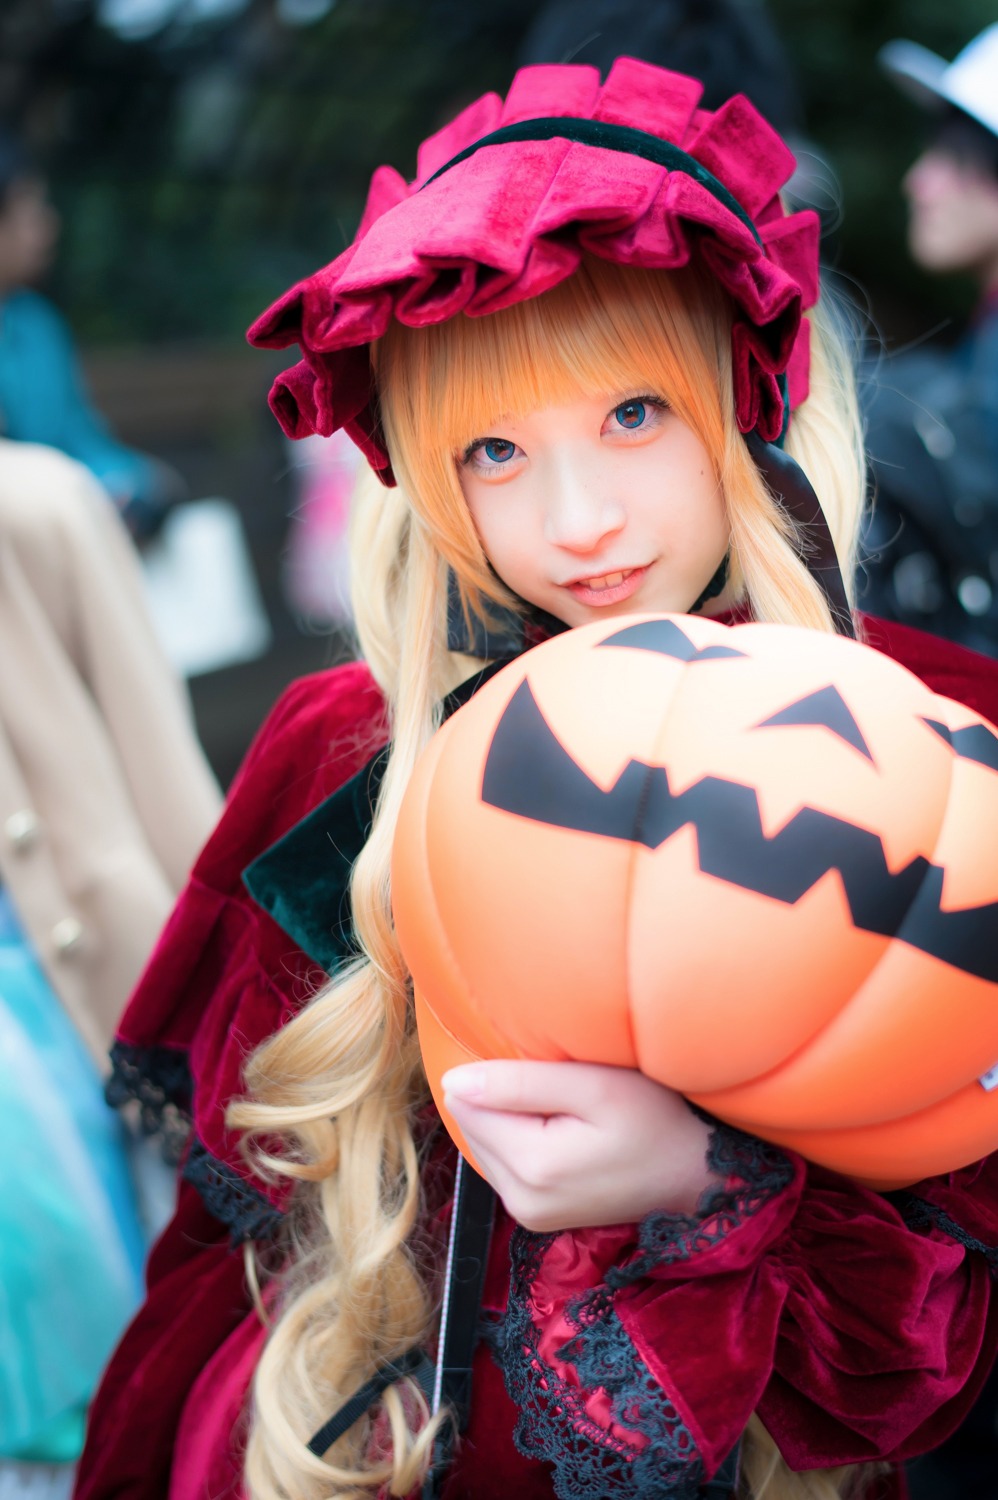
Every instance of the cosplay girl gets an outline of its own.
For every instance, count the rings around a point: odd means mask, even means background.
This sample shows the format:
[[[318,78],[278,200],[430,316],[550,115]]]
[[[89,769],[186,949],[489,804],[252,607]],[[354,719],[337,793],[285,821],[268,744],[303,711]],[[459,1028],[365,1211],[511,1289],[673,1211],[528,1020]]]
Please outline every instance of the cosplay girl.
[[[390,904],[389,859],[396,814],[416,757],[438,723],[504,659],[552,631],[636,609],[691,611],[866,633],[938,688],[998,714],[998,676],[968,653],[852,619],[850,574],[865,475],[853,393],[841,339],[818,300],[816,223],[779,203],[793,158],[744,99],[704,113],[696,81],[624,58],[607,77],[573,66],[524,69],[504,100],[487,95],[422,147],[415,183],[379,170],[357,240],[337,261],[288,293],[250,331],[259,345],[300,344],[305,359],[278,382],[271,403],[290,436],[347,428],[380,477],[359,496],[354,523],[354,599],[362,661],[292,687],[263,729],[121,1028],[116,1054],[120,1085],[189,1130],[175,1221],[152,1256],[147,1302],[114,1358],[93,1414],[78,1495],[305,1500],[367,1496],[692,1497],[705,1494],[787,1500],[903,1494],[897,1461],[939,1442],[971,1405],[996,1347],[990,1268],[998,1233],[993,1166],[986,1162],[891,1200],[693,1114],[681,1099],[632,1072],[570,1064],[492,1064],[450,1076],[450,1103],[502,1203],[474,1256],[460,1253],[474,1214],[427,1096]],[[464,1361],[443,1358],[441,1301],[470,1335]]]

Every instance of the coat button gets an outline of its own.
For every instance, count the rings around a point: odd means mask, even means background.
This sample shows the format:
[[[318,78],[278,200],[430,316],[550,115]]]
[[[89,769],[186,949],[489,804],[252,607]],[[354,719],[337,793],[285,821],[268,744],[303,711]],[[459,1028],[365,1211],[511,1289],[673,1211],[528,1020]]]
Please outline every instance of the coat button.
[[[57,922],[51,931],[51,939],[56,952],[59,957],[70,957],[79,949],[84,937],[85,930],[81,921],[75,917],[66,917]]]
[[[36,840],[40,831],[40,822],[34,811],[29,808],[23,808],[10,815],[4,822],[4,834],[8,842],[15,851],[27,850]]]

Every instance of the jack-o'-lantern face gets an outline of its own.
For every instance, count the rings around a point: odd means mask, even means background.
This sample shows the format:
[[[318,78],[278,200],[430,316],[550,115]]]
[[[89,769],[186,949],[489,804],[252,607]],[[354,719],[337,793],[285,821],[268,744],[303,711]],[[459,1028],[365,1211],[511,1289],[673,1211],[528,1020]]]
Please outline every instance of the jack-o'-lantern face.
[[[442,731],[415,779],[400,825],[394,896],[400,936],[424,1007],[470,1054],[573,1058],[637,1067],[726,1117],[772,1138],[814,1141],[816,1132],[868,1130],[943,1101],[992,1066],[998,1051],[998,735],[970,711],[934,695],[904,669],[856,643],[780,626],[725,627],[691,618],[637,617],[576,630],[523,657],[486,686]]]

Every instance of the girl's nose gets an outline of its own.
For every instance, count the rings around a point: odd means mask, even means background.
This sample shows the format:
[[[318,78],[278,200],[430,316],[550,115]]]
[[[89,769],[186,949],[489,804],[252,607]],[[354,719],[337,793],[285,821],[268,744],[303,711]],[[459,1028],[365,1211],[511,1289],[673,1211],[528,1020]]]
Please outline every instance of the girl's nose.
[[[549,477],[546,499],[545,538],[553,546],[582,555],[596,552],[604,540],[623,529],[626,521],[626,511],[622,502],[615,498],[607,483],[601,480],[598,469],[578,458],[557,464]]]

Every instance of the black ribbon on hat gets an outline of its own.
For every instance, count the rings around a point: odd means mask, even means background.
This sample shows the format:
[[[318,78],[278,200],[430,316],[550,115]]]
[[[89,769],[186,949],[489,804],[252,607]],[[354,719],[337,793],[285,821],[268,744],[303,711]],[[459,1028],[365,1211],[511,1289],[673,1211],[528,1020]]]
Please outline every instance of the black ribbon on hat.
[[[765,441],[755,432],[745,435],[745,440],[755,464],[774,496],[796,525],[801,539],[802,560],[822,591],[838,634],[854,638],[856,633],[848,598],[831,534],[817,495],[800,465],[781,448]]]
[[[646,131],[609,122],[571,116],[533,118],[500,128],[472,143],[439,168],[421,187],[422,191],[441,176],[485,147],[502,144],[540,141],[557,138],[640,157],[691,177],[704,187],[749,229],[758,243],[762,246],[762,239],[750,215],[725,185],[695,158],[678,146]]]

